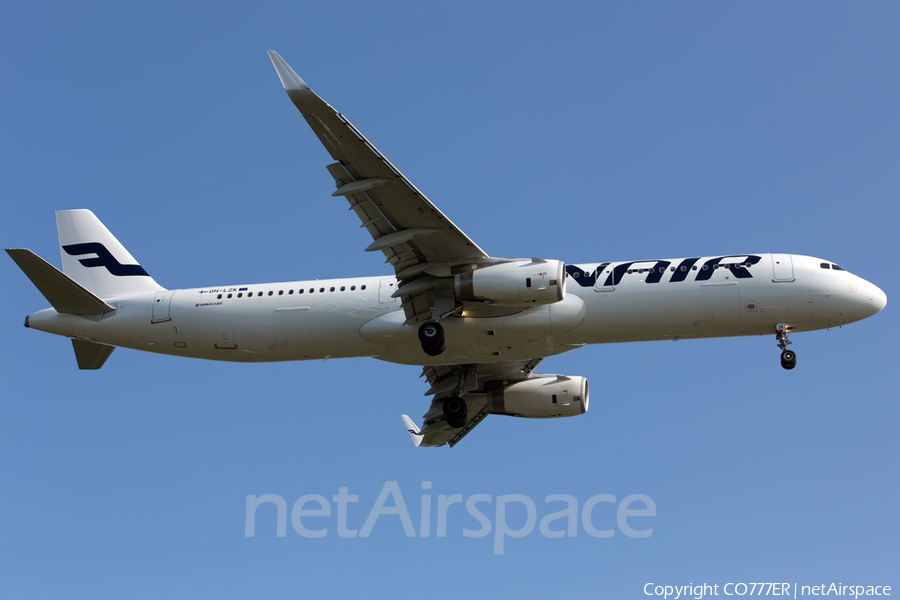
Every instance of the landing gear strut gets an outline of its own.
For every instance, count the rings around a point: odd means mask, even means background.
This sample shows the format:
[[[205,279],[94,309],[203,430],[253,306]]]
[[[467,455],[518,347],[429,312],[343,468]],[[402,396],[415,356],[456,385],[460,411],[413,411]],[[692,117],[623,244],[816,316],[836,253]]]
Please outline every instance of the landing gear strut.
[[[445,350],[447,344],[443,328],[438,322],[430,321],[421,325],[418,332],[418,337],[424,352],[430,356],[438,356]]]
[[[781,323],[776,326],[776,338],[778,347],[782,350],[781,357],[781,365],[784,369],[789,370],[793,369],[796,365],[796,353],[786,348],[792,343],[788,340],[789,334],[787,324]]]

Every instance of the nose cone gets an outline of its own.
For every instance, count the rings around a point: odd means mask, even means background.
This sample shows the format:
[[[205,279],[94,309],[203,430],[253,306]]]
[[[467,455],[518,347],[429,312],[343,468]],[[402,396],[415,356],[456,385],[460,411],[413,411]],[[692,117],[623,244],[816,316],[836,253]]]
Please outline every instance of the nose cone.
[[[870,315],[874,315],[881,311],[886,306],[887,300],[886,294],[881,289],[871,283],[871,287],[868,302]]]

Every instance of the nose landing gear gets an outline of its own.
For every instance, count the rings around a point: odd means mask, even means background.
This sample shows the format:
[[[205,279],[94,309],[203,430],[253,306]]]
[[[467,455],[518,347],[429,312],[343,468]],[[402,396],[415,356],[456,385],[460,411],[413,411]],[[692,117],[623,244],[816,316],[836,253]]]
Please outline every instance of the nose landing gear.
[[[782,350],[781,357],[781,365],[783,369],[790,370],[796,366],[796,353],[787,349],[787,346],[791,344],[788,338],[790,333],[787,324],[781,323],[776,326],[776,338],[778,347]]]
[[[781,365],[784,369],[789,370],[793,369],[796,365],[796,355],[793,351],[789,350],[784,350],[781,355]]]

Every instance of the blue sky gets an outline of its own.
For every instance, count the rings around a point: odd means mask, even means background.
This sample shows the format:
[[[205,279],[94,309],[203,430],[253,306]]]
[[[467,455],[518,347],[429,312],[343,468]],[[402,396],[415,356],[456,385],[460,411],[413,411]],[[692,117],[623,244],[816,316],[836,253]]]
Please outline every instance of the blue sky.
[[[174,3],[33,3],[6,3],[0,10],[0,182],[5,218],[0,221],[3,247],[27,247],[59,265],[53,210],[90,207],[161,284],[171,288],[389,273],[381,258],[361,251],[371,241],[333,191],[326,153],[285,95],[264,51],[275,48],[310,86],[345,115],[456,224],[491,255],[556,258],[570,263],[752,252],[786,252],[824,257],[879,285],[890,298],[885,312],[845,329],[795,335],[798,368],[782,371],[773,337],[591,347],[545,361],[541,371],[589,377],[592,407],[586,416],[543,422],[492,416],[455,449],[413,449],[398,414],[421,415],[428,406],[418,369],[365,360],[259,365],[216,364],[117,350],[100,372],[78,372],[69,341],[22,328],[23,317],[47,304],[11,260],[3,260],[3,391],[0,414],[0,598],[354,597],[377,594],[643,597],[642,586],[772,581],[898,586],[898,477],[896,333],[900,107],[900,8],[889,2],[625,3]],[[290,506],[304,494],[331,498],[344,486],[360,500],[349,507],[348,526],[360,530],[386,482],[396,481],[417,531],[422,495],[453,495],[528,496],[541,518],[564,507],[543,499],[565,493],[582,505],[597,494],[650,496],[658,514],[627,521],[653,536],[635,540],[616,528],[616,506],[598,503],[593,523],[616,532],[609,539],[590,537],[579,521],[576,536],[506,538],[503,555],[494,555],[495,537],[465,538],[479,523],[457,505],[449,512],[446,537],[406,537],[398,516],[381,516],[368,538],[341,538],[334,517],[309,517],[310,528],[329,528],[322,539],[275,535],[275,505],[259,508],[255,537],[244,536],[246,497],[276,494]],[[525,508],[513,503],[506,513],[511,529],[525,523]],[[497,527],[494,501],[480,505]]]

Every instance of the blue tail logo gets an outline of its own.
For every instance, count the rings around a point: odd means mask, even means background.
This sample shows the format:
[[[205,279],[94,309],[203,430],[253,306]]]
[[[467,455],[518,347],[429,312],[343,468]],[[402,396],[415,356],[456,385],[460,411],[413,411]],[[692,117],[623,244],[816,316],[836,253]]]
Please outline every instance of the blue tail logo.
[[[78,256],[86,254],[95,254],[98,256],[91,258],[79,259],[79,263],[86,267],[104,267],[114,276],[150,276],[140,265],[122,265],[107,249],[103,244],[95,242],[91,243],[82,243],[63,246],[63,248],[70,256]]]

